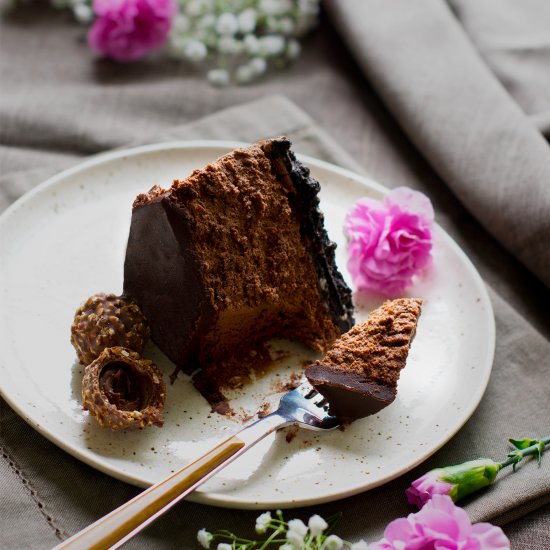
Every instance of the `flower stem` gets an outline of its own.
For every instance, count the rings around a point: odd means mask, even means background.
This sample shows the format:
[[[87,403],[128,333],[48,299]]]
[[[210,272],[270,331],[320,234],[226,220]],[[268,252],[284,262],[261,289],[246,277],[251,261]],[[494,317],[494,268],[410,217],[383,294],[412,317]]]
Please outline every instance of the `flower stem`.
[[[540,463],[541,456],[545,449],[545,446],[550,443],[550,436],[547,436],[538,440],[538,442],[524,449],[517,449],[513,451],[508,454],[508,458],[504,461],[500,463],[501,468],[508,467],[506,466],[512,465],[515,472],[516,466],[525,456],[534,455],[538,455],[538,462]]]
[[[267,548],[271,542],[273,542],[282,531],[283,529],[281,528],[277,528],[271,535],[259,548],[259,550],[263,550]]]

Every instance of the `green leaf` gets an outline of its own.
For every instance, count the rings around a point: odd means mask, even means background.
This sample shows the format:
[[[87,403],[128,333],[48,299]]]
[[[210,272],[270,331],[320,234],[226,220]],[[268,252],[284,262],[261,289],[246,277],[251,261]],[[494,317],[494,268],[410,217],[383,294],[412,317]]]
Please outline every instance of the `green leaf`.
[[[515,439],[511,438],[510,437],[509,442],[516,447],[516,449],[522,450],[527,448],[539,442],[539,440],[526,438],[520,439]]]

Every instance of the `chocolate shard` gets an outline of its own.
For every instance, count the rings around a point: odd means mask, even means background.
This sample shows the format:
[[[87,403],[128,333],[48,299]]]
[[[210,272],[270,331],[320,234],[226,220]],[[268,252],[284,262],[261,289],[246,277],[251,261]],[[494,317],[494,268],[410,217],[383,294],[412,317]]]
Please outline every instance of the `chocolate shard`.
[[[357,325],[337,340],[322,360],[307,367],[305,373],[309,381],[329,402],[330,412],[338,417],[345,423],[376,413],[393,402],[397,393],[397,384],[401,371],[405,366],[411,343],[415,336],[417,323],[421,312],[422,300],[404,298],[385,302],[370,314],[366,322]]]

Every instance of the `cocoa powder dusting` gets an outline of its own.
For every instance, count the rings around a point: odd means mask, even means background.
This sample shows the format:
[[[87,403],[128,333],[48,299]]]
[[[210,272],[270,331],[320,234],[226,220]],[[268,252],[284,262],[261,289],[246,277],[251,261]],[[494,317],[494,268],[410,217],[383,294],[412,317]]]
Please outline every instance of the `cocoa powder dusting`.
[[[422,306],[422,299],[407,299],[388,301],[371,313],[365,323],[358,324],[347,333],[341,336],[318,364],[322,363],[335,367],[365,375],[372,380],[395,387],[399,378],[400,372],[404,366],[409,352],[411,342],[415,335],[416,325]]]

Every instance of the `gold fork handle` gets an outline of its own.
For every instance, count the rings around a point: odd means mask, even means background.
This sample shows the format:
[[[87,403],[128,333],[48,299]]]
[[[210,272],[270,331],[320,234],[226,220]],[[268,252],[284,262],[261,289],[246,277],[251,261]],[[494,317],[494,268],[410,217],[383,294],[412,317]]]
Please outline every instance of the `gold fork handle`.
[[[245,446],[245,442],[236,436],[232,436],[198,459],[167,478],[147,489],[129,501],[57,546],[56,549],[71,550],[103,550],[121,545],[194,489],[197,483]]]
[[[145,490],[129,501],[57,546],[53,550],[102,550],[118,548],[204,482],[253,445],[278,428],[288,423],[274,413],[256,422],[224,441],[201,457],[168,477]]]

